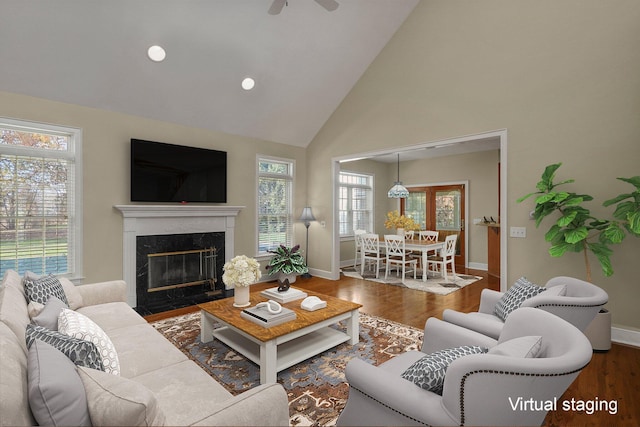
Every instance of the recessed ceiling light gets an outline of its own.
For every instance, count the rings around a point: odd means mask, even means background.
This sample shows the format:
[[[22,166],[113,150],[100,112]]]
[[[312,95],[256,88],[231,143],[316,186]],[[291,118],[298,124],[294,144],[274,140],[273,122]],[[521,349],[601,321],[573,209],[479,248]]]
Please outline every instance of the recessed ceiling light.
[[[242,81],[241,85],[244,90],[250,90],[254,88],[255,84],[255,82],[253,78],[247,77]]]
[[[151,60],[155,62],[159,62],[163,61],[166,57],[166,53],[164,49],[160,46],[156,45],[152,46],[148,49],[148,56]]]

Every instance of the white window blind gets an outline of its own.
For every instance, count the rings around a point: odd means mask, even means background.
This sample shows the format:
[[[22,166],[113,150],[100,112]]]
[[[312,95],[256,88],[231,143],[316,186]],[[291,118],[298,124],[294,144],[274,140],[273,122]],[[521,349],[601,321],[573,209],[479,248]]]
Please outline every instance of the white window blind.
[[[0,276],[8,269],[13,269],[24,275],[27,270],[39,274],[77,275],[79,270],[80,250],[79,244],[80,238],[80,208],[76,197],[79,186],[76,177],[78,166],[76,160],[80,136],[79,130],[12,120],[0,118]]]
[[[292,206],[293,166],[293,161],[265,158],[258,158],[258,201],[257,217],[258,229],[258,254],[263,254],[276,248],[281,244],[291,246],[293,241],[293,210]]]
[[[373,233],[373,175],[341,171],[339,177],[339,229],[341,237],[353,236],[354,229],[363,229]]]

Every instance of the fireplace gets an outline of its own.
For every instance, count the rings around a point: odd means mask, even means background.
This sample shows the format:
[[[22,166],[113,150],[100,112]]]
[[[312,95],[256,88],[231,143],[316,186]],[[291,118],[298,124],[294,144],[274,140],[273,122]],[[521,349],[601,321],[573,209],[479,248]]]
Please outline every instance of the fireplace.
[[[123,217],[123,278],[127,284],[127,302],[143,313],[165,310],[176,306],[198,302],[191,294],[201,294],[198,298],[219,298],[227,294],[221,280],[223,264],[234,256],[235,219],[243,207],[237,206],[199,205],[116,205]],[[147,270],[151,265],[151,276],[141,270],[142,265]],[[161,296],[167,301],[163,307],[157,300]]]
[[[211,233],[200,233],[136,236],[136,281],[137,311],[143,314],[165,311],[201,303],[226,296],[225,288],[221,279],[225,255],[224,243],[225,239],[224,232],[215,232]]]

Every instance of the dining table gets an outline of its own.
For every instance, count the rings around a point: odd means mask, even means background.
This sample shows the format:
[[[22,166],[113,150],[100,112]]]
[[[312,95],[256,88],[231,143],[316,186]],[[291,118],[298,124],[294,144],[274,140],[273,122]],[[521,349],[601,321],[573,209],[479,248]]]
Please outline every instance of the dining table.
[[[437,254],[445,246],[443,241],[434,242],[430,241],[415,239],[405,239],[405,250],[410,251],[421,252],[422,256],[422,261],[423,271],[422,278],[423,282],[427,282],[427,272],[428,274],[427,263],[428,253],[435,250]]]

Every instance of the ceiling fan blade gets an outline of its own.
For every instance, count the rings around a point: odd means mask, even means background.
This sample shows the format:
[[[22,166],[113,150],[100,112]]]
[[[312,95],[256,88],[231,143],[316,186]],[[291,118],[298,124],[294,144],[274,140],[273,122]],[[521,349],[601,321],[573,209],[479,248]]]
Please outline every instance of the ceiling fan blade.
[[[336,0],[315,0],[316,2],[317,3],[328,11],[333,11],[337,9],[339,5]]]
[[[288,0],[274,0],[269,9],[268,12],[271,15],[276,15],[280,14],[280,13],[286,4]]]

